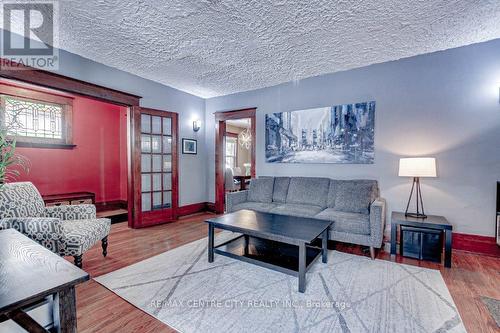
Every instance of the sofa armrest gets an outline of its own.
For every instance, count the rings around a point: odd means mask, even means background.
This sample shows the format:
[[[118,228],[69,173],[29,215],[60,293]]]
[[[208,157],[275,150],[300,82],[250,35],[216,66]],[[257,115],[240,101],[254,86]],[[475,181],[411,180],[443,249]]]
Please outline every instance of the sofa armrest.
[[[247,201],[247,198],[248,190],[244,190],[246,191],[230,192],[226,193],[226,212],[230,212],[234,211],[234,206],[236,205]]]
[[[80,205],[66,205],[46,207],[45,210],[45,217],[57,218],[63,220],[73,220],[92,219],[96,219],[96,209],[94,205],[88,204],[84,204]]]
[[[381,198],[377,198],[377,199],[373,201],[370,207],[370,236],[372,243],[377,245],[374,247],[380,248],[382,244],[383,237],[386,219],[386,203],[385,199]]]
[[[59,218],[22,218],[5,218],[0,220],[0,229],[14,229],[18,231],[44,246],[53,252],[58,253],[59,249],[59,245],[62,238],[62,224]]]

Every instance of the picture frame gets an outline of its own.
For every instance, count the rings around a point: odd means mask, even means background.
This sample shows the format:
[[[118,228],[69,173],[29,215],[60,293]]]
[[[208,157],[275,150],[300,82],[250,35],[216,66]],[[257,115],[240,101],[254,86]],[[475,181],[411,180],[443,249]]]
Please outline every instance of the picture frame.
[[[288,111],[266,114],[265,123],[265,141],[266,163],[272,163],[353,164],[373,164],[375,151],[375,101],[363,102]]]
[[[197,153],[197,140],[194,139],[182,138],[182,153],[185,154],[189,154],[196,155]]]

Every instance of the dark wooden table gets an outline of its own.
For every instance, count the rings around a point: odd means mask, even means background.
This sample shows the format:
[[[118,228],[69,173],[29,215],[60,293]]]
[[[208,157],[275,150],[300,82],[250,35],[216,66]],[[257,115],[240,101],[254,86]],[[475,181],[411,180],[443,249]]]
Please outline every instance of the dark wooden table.
[[[20,233],[12,229],[0,230],[0,322],[11,319],[29,332],[47,332],[47,330],[31,318],[23,309],[29,307],[34,306],[45,301],[47,297],[53,297],[53,319],[54,325],[53,332],[77,332],[76,302],[75,295],[75,286],[89,279],[89,275],[66,260]]]
[[[305,290],[305,275],[307,271],[319,256],[321,253],[323,263],[327,263],[327,244],[331,222],[309,218],[304,218],[256,212],[248,210],[240,210],[223,216],[206,220],[208,224],[208,261],[213,262],[215,253],[254,264],[298,277],[298,289],[302,294]],[[214,227],[243,234],[242,235],[214,247]],[[314,246],[313,242],[318,241],[321,236],[321,246]]]
[[[428,215],[428,217],[424,219],[420,218],[408,217],[402,212],[392,212],[391,219],[391,256],[396,256],[396,244],[398,227],[403,226],[408,226],[426,229],[438,230],[444,233],[445,237],[445,252],[444,267],[451,267],[452,247],[452,226],[444,216]]]
[[[240,190],[242,191],[246,189],[246,180],[252,179],[250,175],[236,175],[232,177],[234,178],[234,179],[239,181],[240,183]]]

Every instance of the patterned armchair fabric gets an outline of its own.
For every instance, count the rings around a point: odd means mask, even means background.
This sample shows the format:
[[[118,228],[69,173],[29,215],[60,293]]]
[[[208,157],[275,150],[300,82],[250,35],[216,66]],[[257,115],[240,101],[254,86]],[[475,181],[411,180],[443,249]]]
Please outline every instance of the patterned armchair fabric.
[[[85,220],[77,220],[65,221],[62,225],[62,230],[63,228],[61,247],[59,250],[60,254],[66,256],[75,256],[83,253],[109,234],[111,223],[109,219],[87,219]]]
[[[0,218],[21,217],[45,217],[45,207],[44,202],[39,192],[33,184],[29,182],[20,182],[16,183],[4,184],[0,191]]]
[[[59,253],[62,236],[62,228],[60,219],[50,218],[34,218],[24,217],[26,218],[17,217],[15,218],[5,218],[0,220],[0,229],[14,229],[26,235],[30,238],[36,241],[50,250],[56,253]]]
[[[27,182],[5,184],[0,190],[0,229],[13,228],[19,231],[53,251],[61,255],[80,256],[97,242],[108,236],[111,223],[110,219],[97,219],[95,205],[80,205],[45,207],[42,197],[34,185]]]

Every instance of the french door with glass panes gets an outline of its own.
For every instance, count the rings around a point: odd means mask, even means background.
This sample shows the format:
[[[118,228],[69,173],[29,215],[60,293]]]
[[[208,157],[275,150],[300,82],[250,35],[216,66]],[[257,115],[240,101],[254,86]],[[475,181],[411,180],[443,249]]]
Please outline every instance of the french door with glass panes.
[[[132,126],[134,133],[133,188],[133,199],[134,213],[130,223],[132,227],[143,227],[171,221],[176,219],[176,210],[178,206],[177,145],[178,115],[172,112],[142,108],[134,108],[134,117]]]

